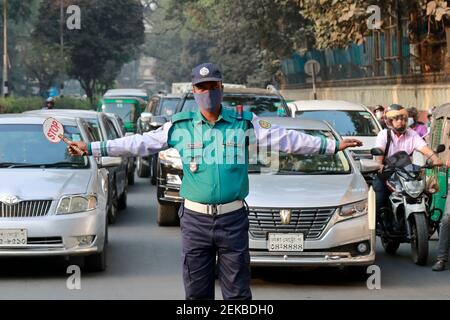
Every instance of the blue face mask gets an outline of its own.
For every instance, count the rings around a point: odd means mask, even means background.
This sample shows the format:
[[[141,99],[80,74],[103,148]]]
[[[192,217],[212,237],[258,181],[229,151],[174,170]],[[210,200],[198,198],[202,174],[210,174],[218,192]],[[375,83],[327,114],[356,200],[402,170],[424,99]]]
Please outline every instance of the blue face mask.
[[[194,93],[194,97],[196,102],[199,107],[200,108],[206,111],[212,112],[216,111],[220,107],[222,100],[222,90],[220,89],[213,89],[215,90],[210,90],[206,93],[198,94],[200,93]]]

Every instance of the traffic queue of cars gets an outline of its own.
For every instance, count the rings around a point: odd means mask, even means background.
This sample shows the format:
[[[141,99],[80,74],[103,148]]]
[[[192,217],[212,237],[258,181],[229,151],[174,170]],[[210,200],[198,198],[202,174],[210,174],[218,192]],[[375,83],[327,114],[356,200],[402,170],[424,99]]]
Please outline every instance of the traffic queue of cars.
[[[197,106],[191,91],[179,96],[158,94],[148,99],[140,91],[114,90],[106,94],[97,112],[74,110],[37,110],[18,115],[5,115],[0,117],[0,179],[11,182],[0,187],[0,256],[41,256],[54,255],[83,258],[87,270],[105,270],[109,224],[116,222],[118,211],[127,207],[127,186],[134,183],[135,168],[139,177],[150,177],[151,183],[156,184],[157,222],[160,226],[178,225],[178,209],[183,200],[179,194],[183,174],[180,156],[176,150],[169,149],[152,156],[141,158],[92,157],[70,158],[64,144],[50,144],[42,135],[42,121],[51,116],[61,122],[69,139],[89,142],[116,139],[134,132],[141,134],[162,126],[176,113],[196,110]],[[365,107],[342,103],[340,108],[331,110],[331,117],[311,102],[297,102],[289,106],[279,93],[263,89],[234,88],[224,87],[223,107],[232,109],[239,105],[272,123],[291,129],[329,138],[340,139],[342,135],[359,137],[368,144],[365,149],[340,152],[335,155],[279,155],[276,169],[266,160],[272,155],[257,155],[249,168],[250,192],[247,201],[249,207],[251,264],[257,266],[368,266],[375,260],[375,228],[370,225],[368,191],[363,175],[375,171],[367,152],[381,127]],[[322,102],[323,110],[329,111],[336,103]],[[272,192],[268,197],[267,186]]]

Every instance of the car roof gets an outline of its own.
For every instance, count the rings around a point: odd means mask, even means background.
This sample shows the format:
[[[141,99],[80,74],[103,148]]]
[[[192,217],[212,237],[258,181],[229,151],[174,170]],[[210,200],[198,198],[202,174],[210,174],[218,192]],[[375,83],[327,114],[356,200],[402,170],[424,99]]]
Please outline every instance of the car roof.
[[[102,99],[102,101],[109,100],[135,100],[139,102],[140,103],[145,103],[145,100],[140,97],[132,96],[123,96],[119,95],[117,96],[104,96]]]
[[[277,93],[263,88],[250,88],[228,87],[224,87],[224,94],[231,95],[235,94],[236,95],[255,95],[273,97],[278,97],[281,95]],[[188,94],[192,94],[192,91],[189,91]]]
[[[172,99],[181,99],[181,95],[173,94],[156,94],[152,96],[152,98],[155,97],[165,98]]]
[[[49,118],[50,115],[46,114],[27,114],[21,113],[23,114],[4,114],[0,115],[0,124],[38,124],[42,125],[45,119]],[[59,115],[53,115],[51,116],[59,121],[64,125],[68,125],[77,126],[76,117],[71,117]]]
[[[72,109],[53,109],[49,110],[37,110],[27,111],[22,114],[34,114],[38,115],[42,114],[48,116],[56,115],[61,116],[80,118],[92,118],[97,117],[98,113],[97,111],[86,110]]]
[[[285,117],[261,117],[260,119],[270,122],[270,123],[278,125],[287,129],[313,130],[332,131],[328,124],[324,121],[310,120],[301,119],[297,118]]]
[[[146,91],[138,89],[111,89],[107,91],[106,92],[103,97],[128,96],[148,97],[148,95]]]
[[[367,111],[367,109],[364,105],[345,101],[337,100],[299,100],[297,101],[290,102],[291,106],[294,103],[296,111],[311,110],[334,110],[355,111]]]
[[[436,119],[438,118],[445,117],[449,114],[450,110],[450,103],[446,103],[438,107],[433,111],[433,115]]]

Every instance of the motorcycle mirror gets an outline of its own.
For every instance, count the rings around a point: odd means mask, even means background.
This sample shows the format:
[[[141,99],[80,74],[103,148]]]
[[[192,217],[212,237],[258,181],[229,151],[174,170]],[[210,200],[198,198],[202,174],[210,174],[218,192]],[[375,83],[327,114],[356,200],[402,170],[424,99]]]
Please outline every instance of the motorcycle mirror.
[[[439,144],[436,149],[435,153],[441,153],[445,151],[446,149],[445,145],[443,144]]]
[[[384,155],[384,151],[382,149],[378,148],[372,148],[370,152],[371,152],[371,155],[376,156],[382,156]]]

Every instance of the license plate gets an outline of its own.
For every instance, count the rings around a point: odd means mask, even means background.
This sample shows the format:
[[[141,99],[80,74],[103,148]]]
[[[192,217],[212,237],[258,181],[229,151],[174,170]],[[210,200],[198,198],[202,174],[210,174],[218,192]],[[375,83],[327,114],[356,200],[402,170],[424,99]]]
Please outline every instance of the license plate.
[[[27,245],[27,230],[23,229],[12,229],[8,230],[0,230],[0,247],[9,247],[22,246]]]
[[[295,251],[304,251],[304,234],[279,234],[269,233],[268,238],[268,251],[288,251],[290,252]]]

